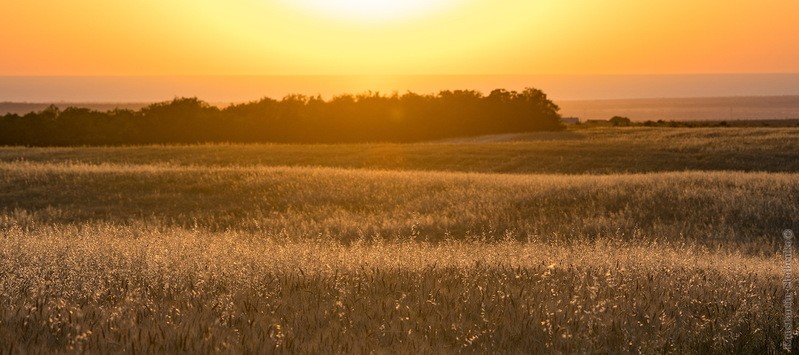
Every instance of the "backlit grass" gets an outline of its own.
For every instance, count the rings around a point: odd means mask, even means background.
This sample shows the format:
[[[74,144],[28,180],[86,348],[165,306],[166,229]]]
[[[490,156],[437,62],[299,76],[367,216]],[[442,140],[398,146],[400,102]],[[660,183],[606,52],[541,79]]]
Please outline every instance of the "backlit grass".
[[[303,145],[218,145],[91,148],[0,148],[0,353],[372,353],[766,353],[778,351],[783,338],[782,229],[799,229],[799,131],[792,129],[691,129],[634,128],[573,130],[557,133],[494,136],[420,144]]]

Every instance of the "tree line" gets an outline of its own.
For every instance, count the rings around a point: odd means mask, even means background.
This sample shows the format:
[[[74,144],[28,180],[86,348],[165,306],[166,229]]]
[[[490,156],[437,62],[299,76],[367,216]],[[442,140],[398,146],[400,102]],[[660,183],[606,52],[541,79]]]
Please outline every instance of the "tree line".
[[[171,101],[152,104],[139,110],[117,109],[103,112],[73,106],[62,110],[55,106],[23,115],[9,114],[0,117],[0,144],[35,146],[105,145],[224,143],[344,143],[367,142],[410,142],[479,135],[562,129],[558,107],[540,89],[528,88],[520,92],[497,89],[487,95],[471,90],[442,91],[437,94],[422,95],[414,93],[383,95],[373,92],[356,95],[341,95],[325,101],[319,96],[290,95],[280,100],[265,98],[258,101],[234,105],[221,109],[195,98],[177,98]]]

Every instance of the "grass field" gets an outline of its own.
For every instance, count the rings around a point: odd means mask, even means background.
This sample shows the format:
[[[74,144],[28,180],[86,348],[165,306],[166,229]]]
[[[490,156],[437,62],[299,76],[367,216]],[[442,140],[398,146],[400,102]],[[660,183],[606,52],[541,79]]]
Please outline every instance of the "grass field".
[[[597,174],[699,170],[786,172],[798,172],[799,128],[597,128],[554,133],[549,132],[481,137],[415,144],[289,145],[199,145],[181,146],[41,148],[0,148],[0,161],[58,162],[111,163],[127,165],[156,164],[210,166],[307,166],[387,170],[415,170],[498,173]]]
[[[321,146],[285,145],[220,145],[83,148],[0,148],[0,352],[260,353],[265,352],[395,352],[451,353],[455,352],[730,353],[776,352],[783,339],[782,229],[796,228],[799,220],[799,129],[679,128],[603,128],[541,134],[509,135],[405,145],[385,144]]]
[[[576,116],[585,119],[608,119],[616,115],[628,117],[635,121],[658,120],[694,121],[725,120],[729,122],[738,121],[744,125],[746,121],[757,120],[790,119],[799,119],[799,96],[736,96],[732,97],[658,98],[636,99],[586,100],[558,100],[563,116]],[[791,122],[791,126],[796,126],[796,122]]]

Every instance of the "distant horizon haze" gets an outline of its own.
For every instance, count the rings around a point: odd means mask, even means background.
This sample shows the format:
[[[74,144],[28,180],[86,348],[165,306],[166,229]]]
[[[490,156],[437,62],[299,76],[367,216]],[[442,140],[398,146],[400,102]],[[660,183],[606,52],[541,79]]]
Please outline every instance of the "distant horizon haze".
[[[619,99],[722,97],[737,96],[782,96],[799,95],[799,73],[765,73],[761,74],[601,75],[402,75],[386,76],[352,75],[194,76],[0,76],[0,102],[62,103],[122,103],[166,101],[176,97],[195,97],[211,103],[232,103],[252,101],[267,97],[278,99],[290,94],[298,94],[328,98],[343,94],[356,94],[370,91],[388,94],[412,91],[420,94],[435,93],[444,90],[475,90],[487,93],[494,89],[522,90],[526,87],[534,87],[543,90],[552,100],[596,100]]]

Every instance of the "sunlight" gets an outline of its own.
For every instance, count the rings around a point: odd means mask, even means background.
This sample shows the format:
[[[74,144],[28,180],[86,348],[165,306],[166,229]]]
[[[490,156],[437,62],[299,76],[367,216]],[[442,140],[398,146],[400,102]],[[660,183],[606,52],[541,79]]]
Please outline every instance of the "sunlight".
[[[294,0],[287,2],[294,6],[298,6],[317,15],[347,22],[378,22],[395,21],[430,15],[456,2],[456,0]]]

